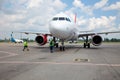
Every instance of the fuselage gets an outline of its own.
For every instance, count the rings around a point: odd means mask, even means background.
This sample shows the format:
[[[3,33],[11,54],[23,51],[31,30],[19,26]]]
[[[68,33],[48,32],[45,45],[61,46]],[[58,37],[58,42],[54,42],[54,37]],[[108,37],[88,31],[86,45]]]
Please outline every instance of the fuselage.
[[[23,43],[24,41],[23,40],[11,38],[11,42],[18,43]]]
[[[65,14],[63,13],[59,13],[61,14],[58,14],[52,18],[51,22],[50,20],[49,29],[50,33],[55,37],[59,38],[60,39],[66,40],[75,39],[78,37],[77,33],[77,29],[74,23],[75,22],[72,22],[70,18]]]

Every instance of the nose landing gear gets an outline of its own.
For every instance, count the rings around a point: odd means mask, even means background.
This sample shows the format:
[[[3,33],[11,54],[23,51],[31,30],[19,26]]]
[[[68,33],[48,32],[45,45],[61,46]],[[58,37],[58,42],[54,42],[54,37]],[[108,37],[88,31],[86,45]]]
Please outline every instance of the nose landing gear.
[[[64,40],[62,40],[60,48],[60,51],[65,51]]]

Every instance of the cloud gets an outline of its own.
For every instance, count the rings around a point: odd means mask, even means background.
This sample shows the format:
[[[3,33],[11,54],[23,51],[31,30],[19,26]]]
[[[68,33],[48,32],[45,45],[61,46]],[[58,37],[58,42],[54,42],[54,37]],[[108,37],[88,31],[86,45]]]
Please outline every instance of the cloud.
[[[111,28],[112,27],[114,27],[114,22],[116,18],[115,16],[110,16],[108,17],[104,16],[99,17],[101,18],[96,18],[94,17],[89,19],[89,24],[88,22],[89,26],[88,24],[90,30],[91,29],[100,29],[98,30],[102,29],[105,30],[103,29],[107,29],[107,30]]]
[[[26,0],[19,0],[21,1],[13,0],[3,0],[2,2],[1,0],[0,7],[0,12],[6,14],[11,14],[9,15],[16,14],[22,14],[27,11],[25,9]]]
[[[103,8],[103,10],[107,10],[105,11],[110,10],[119,10],[120,12],[120,2],[116,2],[115,4],[112,4]]]
[[[51,17],[55,15],[57,13],[63,10],[68,6],[60,0],[0,0],[0,29],[1,27],[0,32],[5,33],[6,33],[3,38],[6,36],[7,37],[9,37],[10,32],[15,31],[30,31],[35,32],[44,31],[48,32],[48,26],[49,26],[48,22],[50,21]]]
[[[118,28],[119,30],[120,28],[120,23]]]
[[[52,5],[53,5],[53,7],[57,9],[62,10],[66,7],[68,6],[64,3],[63,3],[59,0],[55,0]]]
[[[90,6],[89,4],[89,6],[84,4],[84,2],[83,4],[81,0],[74,0],[73,3],[73,4],[76,8],[80,8],[83,12],[89,15],[93,15],[93,11],[97,9],[101,9],[107,4],[108,0],[101,0],[93,5]]]
[[[22,30],[33,30],[33,28],[37,30],[41,29],[42,26],[42,29],[46,29],[48,26],[48,22],[53,15],[63,10],[67,5],[60,0],[18,0],[20,1],[14,0],[3,0],[5,1],[0,1],[1,2],[0,5],[0,10],[1,8],[0,14],[1,18],[0,19],[1,30],[7,31],[4,29],[7,28],[8,28],[9,31]]]
[[[90,6],[87,6],[80,1],[82,0],[74,0],[73,5],[77,8],[79,8],[84,12],[90,15],[94,14],[92,12],[92,10]]]
[[[110,31],[116,30],[118,29],[114,27],[115,25],[115,23],[116,17],[114,16],[105,17],[107,16],[102,16],[99,18],[92,17],[88,19],[86,19],[82,17],[78,19],[78,23],[77,24],[79,25],[81,29],[87,30],[91,30],[102,31],[107,31],[105,30]]]
[[[40,6],[43,2],[43,0],[30,0],[28,3],[27,8],[35,8],[40,7]]]
[[[98,9],[103,7],[107,4],[108,0],[102,0],[100,1],[95,4],[94,5],[94,9]]]

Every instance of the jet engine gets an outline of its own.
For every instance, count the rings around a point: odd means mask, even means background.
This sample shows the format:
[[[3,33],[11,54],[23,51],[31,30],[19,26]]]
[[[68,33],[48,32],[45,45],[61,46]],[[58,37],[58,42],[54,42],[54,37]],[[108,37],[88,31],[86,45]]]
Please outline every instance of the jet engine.
[[[102,37],[98,35],[94,35],[92,38],[92,43],[94,46],[98,46],[101,45],[102,41]]]
[[[38,44],[43,45],[45,45],[47,42],[47,35],[40,35],[36,37],[35,40]]]

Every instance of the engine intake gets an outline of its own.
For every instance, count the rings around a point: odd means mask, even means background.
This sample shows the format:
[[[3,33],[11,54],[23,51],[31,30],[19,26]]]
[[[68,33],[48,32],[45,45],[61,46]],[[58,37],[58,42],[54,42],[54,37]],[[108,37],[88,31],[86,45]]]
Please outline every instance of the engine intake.
[[[102,41],[102,37],[98,35],[94,35],[92,38],[92,43],[94,46],[98,46],[101,45]]]
[[[40,35],[36,37],[35,40],[38,44],[43,45],[45,45],[47,42],[47,35]]]

